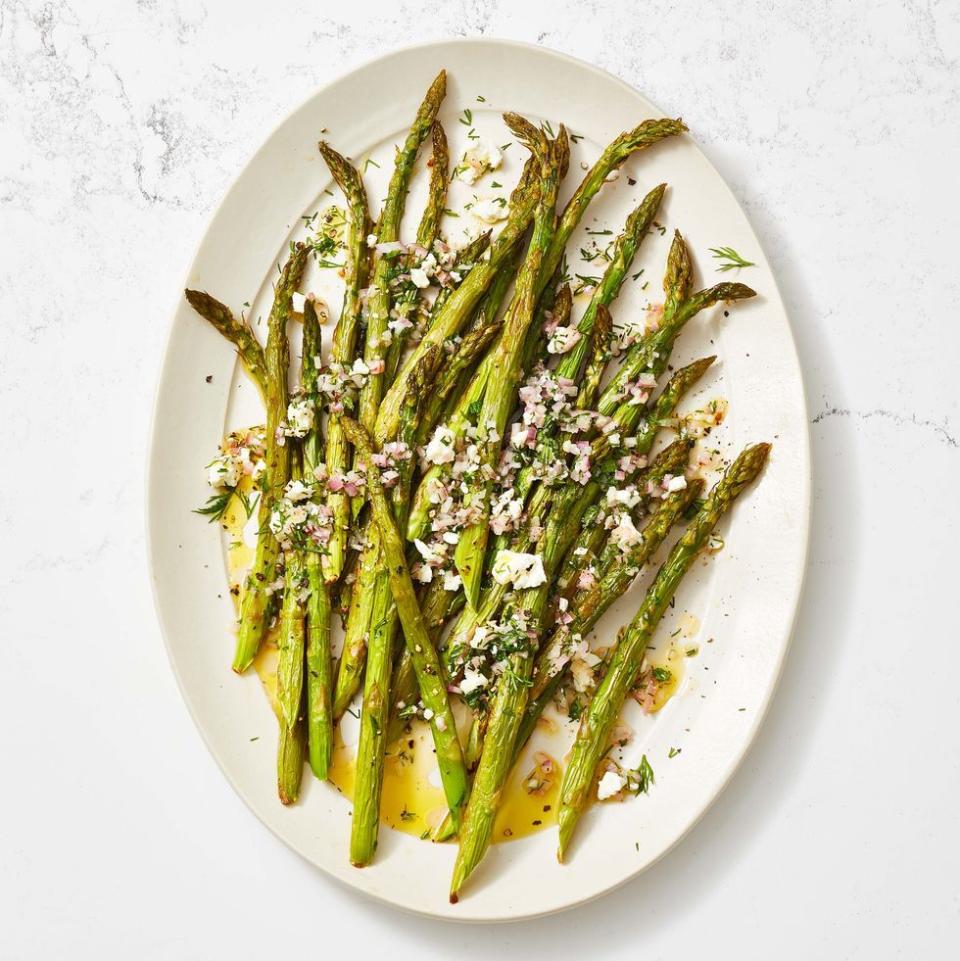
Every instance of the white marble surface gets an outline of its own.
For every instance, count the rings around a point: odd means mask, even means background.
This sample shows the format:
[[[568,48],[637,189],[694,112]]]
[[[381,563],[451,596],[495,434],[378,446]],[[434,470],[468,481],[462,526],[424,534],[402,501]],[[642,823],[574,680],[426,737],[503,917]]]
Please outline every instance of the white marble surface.
[[[956,240],[960,228],[955,169],[960,143],[960,7],[948,0],[840,4],[811,0],[775,4],[722,0],[706,5],[569,0],[428,4],[420,0],[243,5],[222,0],[0,0],[0,294],[5,328],[0,360],[0,422],[13,455],[0,485],[0,632],[4,648],[0,735],[0,958],[247,959],[353,951],[403,958],[522,956],[808,958],[946,958],[960,932],[960,733],[954,535],[960,522],[953,473],[960,465]],[[807,587],[785,676],[764,730],[732,785],[681,847],[639,879],[593,906],[537,923],[483,929],[431,923],[374,905],[318,875],[265,831],[230,790],[197,735],[176,690],[155,621],[145,560],[142,496],[148,422],[168,316],[204,224],[228,182],[281,116],[326,80],[396,44],[476,33],[539,42],[590,60],[633,83],[671,114],[681,113],[750,214],[781,281],[807,378],[814,457],[815,508]]]

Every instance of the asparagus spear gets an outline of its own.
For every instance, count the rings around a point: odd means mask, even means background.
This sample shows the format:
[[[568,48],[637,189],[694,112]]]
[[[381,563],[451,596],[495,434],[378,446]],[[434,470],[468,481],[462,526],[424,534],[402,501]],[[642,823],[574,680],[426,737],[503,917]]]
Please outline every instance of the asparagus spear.
[[[417,230],[416,245],[430,252],[439,233],[439,226],[445,207],[450,176],[448,144],[444,129],[439,121],[434,121],[431,131],[433,151],[430,166],[430,176],[427,202]],[[386,358],[386,385],[392,383],[404,351],[408,331],[395,332],[390,342]],[[397,298],[396,310],[409,319],[409,314],[414,313],[419,296],[419,290],[411,281]],[[418,258],[409,253],[407,260],[408,269],[413,266]]]
[[[668,264],[664,282],[666,297],[662,321],[656,331],[639,341],[630,348],[616,374],[602,392],[598,404],[599,413],[606,416],[614,415],[620,406],[626,388],[643,370],[650,370],[656,377],[665,369],[673,343],[687,322],[701,311],[722,301],[734,301],[752,298],[756,292],[744,284],[722,283],[689,295],[690,277],[689,255],[682,237],[677,230],[668,257]]]
[[[510,655],[494,692],[484,732],[479,724],[477,732],[482,733],[483,745],[468,805],[461,824],[459,845],[450,888],[450,902],[456,903],[463,885],[484,857],[489,846],[499,801],[513,762],[513,748],[526,705],[536,643],[531,641],[528,647]],[[556,557],[555,547],[550,542],[550,533],[546,532],[542,541],[537,545],[547,577],[547,582],[539,587],[518,592],[515,608],[523,628],[534,638],[538,635],[545,608]]]
[[[293,293],[298,289],[306,263],[308,250],[304,244],[294,244],[281,272],[268,321],[268,331],[265,352],[266,388],[266,470],[261,481],[262,494],[258,511],[260,534],[258,538],[254,563],[245,581],[233,669],[241,674],[250,666],[260,646],[267,626],[272,605],[272,597],[268,588],[274,580],[278,562],[278,542],[267,528],[273,503],[281,494],[289,478],[290,466],[290,447],[278,441],[278,433],[286,417],[288,400],[287,380],[289,364],[289,346],[286,333],[286,326],[291,314]]]
[[[440,223],[444,212],[450,177],[448,142],[443,126],[439,121],[435,121],[431,127],[432,154],[428,192],[428,200],[418,228],[417,244],[429,250],[438,236]]]
[[[428,439],[429,433],[436,425],[440,419],[442,411],[450,397],[455,395],[456,388],[465,386],[462,382],[465,375],[469,375],[485,352],[502,329],[502,323],[494,320],[486,324],[475,328],[465,336],[448,363],[442,370],[437,384],[425,399],[425,407],[418,431],[418,439],[421,444]]]
[[[697,480],[692,482],[684,489],[671,494],[661,502],[641,532],[641,540],[625,554],[610,557],[606,564],[602,564],[594,584],[575,593],[569,609],[575,613],[571,624],[558,627],[549,640],[541,646],[530,692],[531,702],[539,698],[553,677],[561,671],[565,665],[562,656],[564,646],[572,636],[588,633],[614,601],[624,593],[633,582],[636,576],[665,539],[671,528],[702,492],[704,482]]]
[[[506,114],[504,119],[511,130],[531,151],[540,163],[540,197],[535,217],[533,236],[501,334],[487,364],[498,374],[496,380],[488,379],[477,423],[482,437],[480,476],[472,502],[478,507],[479,519],[462,531],[455,553],[455,562],[462,579],[468,604],[474,608],[478,606],[484,555],[489,532],[488,519],[491,482],[484,477],[484,468],[492,467],[499,453],[501,440],[514,400],[522,369],[523,345],[533,317],[539,292],[537,284],[544,252],[548,249],[554,232],[555,208],[563,157],[568,149],[567,135],[562,125],[556,142],[549,143],[543,133],[519,115]]]
[[[266,364],[263,349],[245,319],[237,320],[228,307],[205,292],[187,289],[185,293],[186,298],[194,310],[235,346],[246,371],[258,388],[265,402],[267,397]]]
[[[686,126],[680,119],[645,120],[632,130],[621,134],[607,147],[585,176],[572,197],[565,207],[549,249],[544,257],[542,269],[542,279],[545,284],[561,262],[566,245],[583,216],[590,202],[610,176],[619,168],[632,153],[649,147],[664,139],[688,131]]]
[[[350,854],[351,862],[357,867],[370,863],[376,850],[379,825],[379,813],[389,712],[389,695],[394,638],[398,614],[390,588],[390,572],[385,565],[383,555],[383,540],[377,524],[370,527],[367,551],[376,556],[374,567],[376,574],[370,587],[361,592],[372,594],[369,638],[357,758]],[[435,349],[423,355],[411,382],[411,390],[401,411],[399,440],[409,445],[416,435],[419,401],[423,391],[434,375],[441,353]],[[405,524],[413,462],[411,458],[400,472],[400,480],[392,495],[393,512],[398,524]]]
[[[531,165],[529,161],[511,197],[509,216],[498,236],[491,245],[488,259],[477,264],[444,304],[432,323],[428,332],[402,365],[394,382],[384,396],[378,412],[373,438],[377,444],[392,438],[397,430],[403,399],[409,389],[409,383],[417,364],[427,350],[441,345],[460,331],[494,278],[510,257],[514,247],[526,230],[532,217],[538,196],[537,183],[531,172]]]
[[[594,290],[587,308],[576,327],[581,337],[571,350],[562,356],[557,375],[577,379],[581,368],[590,351],[593,329],[599,309],[610,305],[616,298],[628,274],[640,244],[648,232],[661,203],[667,184],[660,184],[651,190],[627,218],[623,230],[615,241],[610,261],[605,270],[600,282]]]
[[[350,162],[326,143],[320,142],[319,150],[347,201],[348,230],[346,239],[344,272],[345,292],[339,321],[336,326],[332,349],[332,363],[348,366],[354,361],[361,318],[360,292],[364,285],[367,254],[366,240],[369,230],[367,199],[362,179]],[[338,581],[343,569],[349,521],[349,505],[347,496],[341,492],[329,492],[328,503],[333,513],[333,528],[327,551],[322,561],[325,579],[330,583]],[[339,413],[331,411],[328,421],[325,462],[332,476],[344,472],[348,465],[346,443],[339,425]]]
[[[383,573],[379,539],[375,528],[361,553],[358,580],[366,588],[352,592],[350,609],[346,624],[343,648],[337,670],[334,699],[334,718],[339,719],[347,708],[358,690],[367,655],[371,623],[379,624],[383,617],[374,620],[374,610],[388,611],[387,618],[395,623],[395,612],[389,613],[388,599],[378,599],[378,594],[389,593],[387,579]],[[401,412],[400,439],[412,449],[418,433],[421,414],[420,406],[427,394],[426,385],[432,380],[443,355],[441,351],[434,349],[423,355],[411,383],[411,388]],[[409,486],[412,480],[414,462],[411,457],[402,471],[402,482],[393,489],[399,523],[406,523],[409,506]],[[394,629],[388,622],[385,626],[388,633]]]
[[[624,229],[616,239],[611,259],[600,282],[594,290],[587,308],[577,326],[580,338],[570,351],[563,355],[556,370],[556,378],[578,379],[583,362],[590,354],[594,330],[597,320],[617,296],[633,262],[637,249],[650,228],[666,189],[666,184],[660,184],[648,193],[640,204],[627,218]],[[548,428],[538,435],[538,452],[533,463],[523,466],[516,481],[516,489],[524,498],[531,488],[541,465],[556,459],[558,447],[554,431]],[[578,405],[582,410],[592,403],[610,353],[605,349],[599,356],[605,361],[594,368],[578,395]],[[612,322],[608,312],[600,323],[608,329]]]
[[[373,429],[384,388],[383,340],[389,317],[391,297],[390,282],[396,255],[382,255],[376,261],[365,311],[366,333],[364,360],[372,369],[360,392],[358,418],[369,431]],[[378,243],[390,243],[399,240],[399,229],[405,206],[408,187],[416,157],[421,144],[433,126],[438,110],[446,92],[446,71],[441,71],[433,81],[419,109],[402,148],[397,153],[385,203],[378,222],[376,234]]]
[[[369,436],[358,423],[344,418],[344,425],[349,440],[359,452],[367,470],[367,488],[375,521],[379,529],[384,559],[394,600],[397,608],[425,710],[424,714],[429,720],[446,800],[454,824],[458,826],[468,790],[467,774],[456,729],[456,723],[447,695],[440,663],[420,610],[404,554],[404,543],[397,530],[391,509],[384,494],[378,470],[373,462]]]
[[[302,779],[305,748],[302,722],[298,720],[292,728],[281,723],[277,757],[277,772],[278,794],[282,804],[287,805],[295,803],[298,798]]]
[[[599,392],[601,382],[612,354],[611,341],[613,326],[612,316],[607,306],[600,304],[597,310],[593,330],[593,340],[591,352],[587,360],[579,390],[575,402],[577,408],[583,410],[591,409]]]
[[[294,544],[284,552],[284,583],[278,634],[277,695],[281,715],[280,720],[282,724],[292,728],[297,722],[301,710],[305,649],[305,622],[306,564],[303,550]],[[298,465],[292,473],[293,479],[300,479],[301,473]]]
[[[344,639],[335,679],[333,715],[335,722],[343,715],[358,690],[366,658],[374,595],[374,591],[370,588],[376,575],[378,554],[368,546],[361,553],[358,564],[356,582],[360,586],[352,592]]]
[[[770,444],[762,443],[745,449],[711,491],[703,505],[661,567],[644,601],[615,649],[606,673],[583,716],[561,786],[558,859],[563,861],[577,823],[587,803],[596,770],[624,701],[641,668],[644,653],[655,630],[682,579],[703,547],[722,515],[760,472],[768,456]]]
[[[313,774],[322,781],[327,779],[332,761],[333,743],[332,708],[332,668],[330,638],[330,603],[329,588],[323,576],[321,553],[311,549],[305,556],[308,595],[306,605],[306,716],[308,755]],[[314,401],[315,427],[309,432],[302,445],[303,469],[306,476],[311,479],[320,463],[323,445],[319,427],[319,407],[316,388],[318,371],[313,359],[320,352],[321,336],[316,306],[311,297],[304,304],[303,343],[301,382],[305,395]]]

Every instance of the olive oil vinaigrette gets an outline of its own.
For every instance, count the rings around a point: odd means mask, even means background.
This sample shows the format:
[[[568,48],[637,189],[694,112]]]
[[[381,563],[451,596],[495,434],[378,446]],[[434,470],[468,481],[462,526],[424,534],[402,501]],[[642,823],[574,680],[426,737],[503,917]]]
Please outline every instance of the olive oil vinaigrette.
[[[441,825],[447,812],[428,723],[415,718],[408,723],[401,737],[387,749],[381,804],[381,820],[386,826],[425,840]],[[492,833],[494,843],[526,837],[556,823],[559,787],[564,767],[553,755],[527,744],[507,783]],[[693,615],[682,614],[673,635],[661,650],[651,650],[644,673],[660,678],[650,686],[649,696],[636,696],[648,714],[660,711],[682,686],[685,658],[698,652],[688,640],[699,631],[699,623]],[[226,539],[226,557],[231,594],[238,610],[244,578],[254,558],[257,524],[254,485],[251,477],[244,477],[238,487],[253,508],[249,516],[241,498],[233,497],[220,522]],[[337,727],[330,781],[343,795],[352,799],[355,780],[355,761],[359,719],[349,712]],[[276,696],[277,647],[275,626],[267,635],[253,665],[275,714],[279,711]],[[570,739],[556,711],[548,708],[537,727],[560,751]],[[462,743],[466,743],[471,714],[463,703],[456,699],[454,706]]]

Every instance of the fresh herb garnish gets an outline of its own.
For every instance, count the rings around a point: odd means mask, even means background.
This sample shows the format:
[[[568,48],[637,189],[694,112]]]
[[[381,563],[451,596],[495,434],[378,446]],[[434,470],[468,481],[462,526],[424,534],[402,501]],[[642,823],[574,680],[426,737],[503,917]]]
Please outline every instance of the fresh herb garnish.
[[[754,263],[746,260],[735,250],[731,247],[709,248],[714,258],[721,262],[716,269],[721,272],[755,266]]]
[[[650,764],[646,755],[644,754],[637,768],[628,772],[628,778],[631,789],[636,795],[649,793],[649,788],[655,783],[654,772]]]
[[[193,512],[204,516],[208,516],[208,522],[212,523],[219,520],[224,516],[234,492],[233,490],[228,490],[222,493],[211,495],[204,506],[193,510]]]

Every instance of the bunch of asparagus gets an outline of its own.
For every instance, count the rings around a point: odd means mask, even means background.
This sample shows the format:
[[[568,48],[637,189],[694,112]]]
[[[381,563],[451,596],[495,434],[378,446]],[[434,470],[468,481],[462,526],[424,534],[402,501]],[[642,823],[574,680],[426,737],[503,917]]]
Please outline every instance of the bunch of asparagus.
[[[559,815],[561,860],[588,800],[619,712],[641,671],[646,648],[681,579],[730,505],[762,469],[769,445],[748,446],[704,499],[702,482],[685,477],[692,441],[684,432],[652,458],[658,435],[679,423],[676,406],[715,360],[709,356],[675,371],[656,397],[677,336],[707,306],[753,297],[751,288],[730,282],[694,292],[689,252],[678,231],[669,250],[660,321],[617,346],[610,310],[653,223],[667,186],[654,187],[627,219],[579,321],[571,322],[572,291],[564,279],[564,250],[592,200],[628,157],[687,130],[680,120],[649,120],[616,138],[588,171],[567,204],[558,209],[558,190],[569,163],[569,135],[507,113],[504,122],[529,152],[502,228],[453,253],[438,236],[451,173],[446,137],[437,116],[447,85],[443,71],[431,86],[397,155],[384,205],[374,226],[362,178],[350,161],[324,142],[318,147],[345,199],[344,298],[327,366],[319,358],[324,307],[308,294],[302,310],[303,346],[299,388],[290,395],[288,330],[311,245],[293,243],[275,288],[264,348],[246,321],[204,292],[185,292],[192,306],[233,344],[265,402],[266,422],[256,555],[243,589],[233,670],[249,668],[273,622],[278,622],[279,796],[287,804],[298,796],[305,757],[319,780],[329,776],[336,723],[358,693],[362,695],[350,857],[357,867],[370,863],[377,847],[385,751],[414,714],[430,725],[449,814],[434,839],[459,838],[450,896],[454,900],[489,848],[498,803],[512,767],[544,707],[569,681],[570,666],[599,617],[629,588],[679,521],[690,521],[660,568],[637,614],[599,665],[562,783]],[[431,137],[429,197],[412,246],[399,242],[409,184],[420,148]],[[451,697],[462,696],[473,713],[469,736],[460,741]],[[416,279],[429,257],[442,287],[431,302]],[[331,608],[344,617],[344,645],[337,661],[331,652]]]

